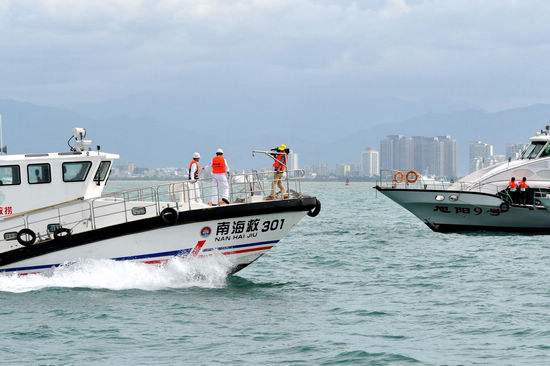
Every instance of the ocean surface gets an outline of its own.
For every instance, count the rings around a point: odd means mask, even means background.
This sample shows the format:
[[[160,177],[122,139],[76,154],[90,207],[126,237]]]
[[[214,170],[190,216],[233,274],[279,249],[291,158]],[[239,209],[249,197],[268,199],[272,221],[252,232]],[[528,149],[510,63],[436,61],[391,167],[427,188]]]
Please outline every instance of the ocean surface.
[[[0,364],[14,365],[258,365],[271,364],[306,365],[472,365],[550,365],[550,236],[536,235],[485,234],[467,235],[434,233],[411,214],[372,189],[373,183],[360,183],[303,183],[304,192],[318,196],[322,203],[322,213],[315,218],[305,217],[278,245],[252,265],[233,276],[226,277],[224,263],[214,259],[193,262],[177,259],[163,267],[106,261],[84,261],[72,267],[58,269],[52,275],[0,276]],[[109,183],[110,190],[133,186],[138,183],[114,181]]]

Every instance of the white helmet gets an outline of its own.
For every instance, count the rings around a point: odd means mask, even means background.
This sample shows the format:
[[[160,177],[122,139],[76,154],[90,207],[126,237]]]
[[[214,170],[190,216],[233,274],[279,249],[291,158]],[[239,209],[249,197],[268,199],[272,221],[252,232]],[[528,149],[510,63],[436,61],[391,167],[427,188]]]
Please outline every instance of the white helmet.
[[[220,147],[216,152],[216,153],[220,153],[223,154],[223,151]]]
[[[200,154],[197,152],[196,152],[192,154],[193,158],[200,158]]]

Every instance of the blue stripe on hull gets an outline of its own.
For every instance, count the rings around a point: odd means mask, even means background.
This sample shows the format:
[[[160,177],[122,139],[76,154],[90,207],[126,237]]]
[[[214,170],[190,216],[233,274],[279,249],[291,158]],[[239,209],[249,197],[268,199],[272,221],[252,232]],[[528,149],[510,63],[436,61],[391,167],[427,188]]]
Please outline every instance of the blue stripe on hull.
[[[120,261],[133,260],[139,260],[156,258],[160,257],[179,256],[184,257],[188,255],[192,250],[192,248],[156,253],[147,254],[141,255],[110,258],[110,260]],[[269,244],[276,244],[279,240],[275,240],[271,241],[267,241],[247,244],[242,244],[238,245],[204,249],[202,252],[208,252],[218,250],[218,251],[232,249],[248,247],[264,245]],[[47,264],[49,265],[44,265],[25,267],[21,267],[4,269],[0,269],[0,273],[3,272],[30,271],[34,271],[52,268],[61,266],[61,264]]]

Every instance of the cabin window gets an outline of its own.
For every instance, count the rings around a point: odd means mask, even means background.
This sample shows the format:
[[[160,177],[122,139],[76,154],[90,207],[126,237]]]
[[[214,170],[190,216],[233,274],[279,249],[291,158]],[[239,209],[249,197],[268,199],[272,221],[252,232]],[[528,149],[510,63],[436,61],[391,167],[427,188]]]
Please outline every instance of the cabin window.
[[[63,170],[63,182],[81,182],[86,180],[89,171],[92,164],[93,163],[85,161],[87,162],[67,162],[62,164]]]
[[[8,166],[0,166],[0,185],[19,185],[20,183],[20,167],[17,165],[10,165]]]
[[[109,161],[102,161],[100,164],[98,169],[94,177],[94,181],[103,181],[105,180],[110,167],[111,162]]]
[[[535,141],[530,145],[528,146],[526,150],[522,153],[521,159],[532,159],[536,158],[539,153],[546,144],[546,142],[544,141]]]
[[[548,144],[542,151],[541,155],[540,153],[540,158],[545,157],[550,155],[550,144]]]
[[[27,165],[28,180],[29,184],[34,184],[51,183],[50,164],[45,163],[43,164],[31,164]]]

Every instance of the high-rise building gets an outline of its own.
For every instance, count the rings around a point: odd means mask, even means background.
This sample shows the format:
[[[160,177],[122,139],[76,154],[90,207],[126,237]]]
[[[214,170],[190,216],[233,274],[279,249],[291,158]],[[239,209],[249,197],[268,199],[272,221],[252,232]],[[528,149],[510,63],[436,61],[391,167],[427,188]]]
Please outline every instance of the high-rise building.
[[[470,172],[472,172],[482,168],[490,165],[490,162],[493,155],[493,146],[479,141],[471,142],[469,146],[469,164]]]
[[[457,170],[457,154],[456,141],[449,136],[428,137],[420,136],[415,136],[411,138],[400,135],[390,135],[381,141],[380,160],[380,170],[415,170],[424,175],[432,175],[449,177],[455,177]]]
[[[375,149],[371,147],[367,147],[361,154],[361,162],[360,167],[361,175],[367,177],[371,177],[379,174],[379,153]]]
[[[290,170],[298,170],[299,168],[299,160],[298,153],[297,153],[294,151],[292,149],[288,155],[289,162],[288,160],[287,168]]]
[[[514,160],[519,158],[519,154],[524,150],[525,144],[517,143],[513,144],[507,144],[505,147],[505,159],[510,159]]]
[[[346,164],[340,163],[338,164],[336,164],[336,170],[335,172],[336,176],[341,177],[350,177],[351,172],[351,168],[350,164]]]
[[[389,135],[380,142],[380,170],[391,170],[396,169],[396,165],[395,156],[397,152],[399,141],[404,136],[400,135]]]
[[[440,175],[449,178],[457,176],[457,141],[449,136],[437,136],[440,143],[441,165]]]

